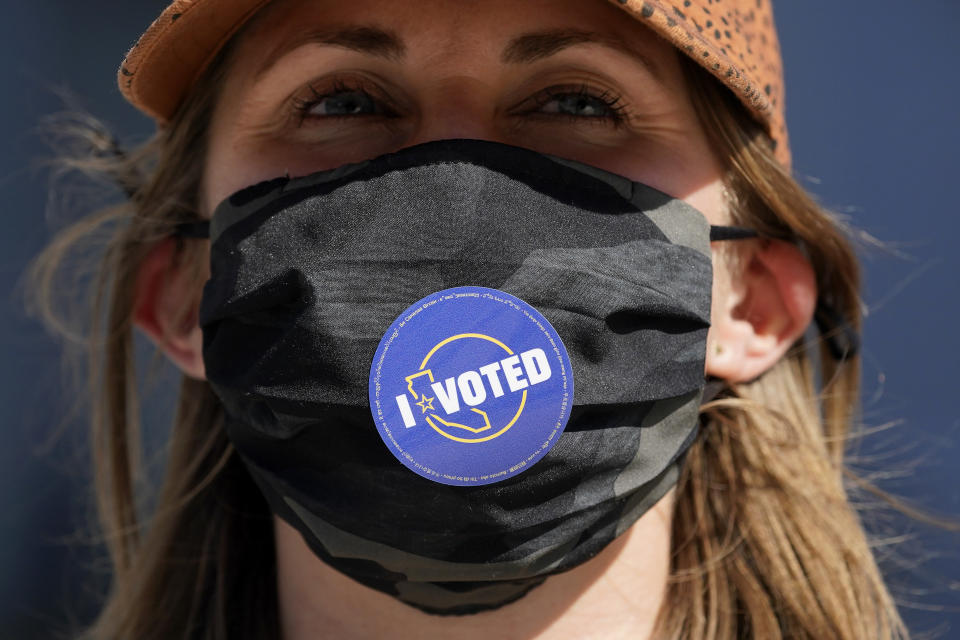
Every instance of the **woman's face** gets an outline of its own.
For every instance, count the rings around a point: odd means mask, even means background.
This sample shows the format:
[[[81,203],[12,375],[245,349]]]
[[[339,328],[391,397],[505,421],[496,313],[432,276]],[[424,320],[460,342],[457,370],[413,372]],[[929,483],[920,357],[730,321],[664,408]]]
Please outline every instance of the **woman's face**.
[[[239,39],[213,121],[204,182],[204,205],[208,215],[222,199],[245,186],[282,175],[299,176],[376,156],[430,140],[468,138],[502,142],[588,163],[645,183],[690,203],[715,224],[725,220],[719,166],[694,113],[675,49],[618,8],[603,0],[486,0],[482,2],[439,0],[354,0],[350,1],[280,0],[269,6]]]

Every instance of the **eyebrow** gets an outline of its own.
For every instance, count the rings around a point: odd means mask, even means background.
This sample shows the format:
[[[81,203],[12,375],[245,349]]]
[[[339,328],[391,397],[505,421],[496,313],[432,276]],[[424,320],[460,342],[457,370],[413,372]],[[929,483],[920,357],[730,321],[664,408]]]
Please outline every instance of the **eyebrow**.
[[[617,37],[578,29],[555,29],[523,34],[510,41],[501,54],[501,62],[505,64],[529,64],[556,54],[565,49],[579,44],[597,44],[616,50],[629,56],[638,62],[655,78],[660,79],[658,69],[649,58]],[[266,73],[283,55],[307,44],[319,44],[339,47],[395,61],[402,60],[406,54],[406,46],[394,32],[371,26],[350,26],[330,30],[310,32],[284,43],[267,57],[268,62],[254,75],[259,77]]]
[[[322,31],[313,31],[285,42],[266,57],[267,62],[254,76],[259,77],[264,75],[282,56],[302,46],[310,44],[319,44],[339,47],[395,61],[402,59],[406,53],[406,47],[400,38],[394,33],[380,28],[368,26],[353,26]]]
[[[629,56],[641,64],[646,70],[659,79],[660,75],[657,68],[648,57],[619,38],[599,33],[575,29],[556,29],[525,34],[513,39],[504,50],[500,60],[505,64],[528,64],[553,55],[567,48],[582,44],[598,44],[616,50]]]

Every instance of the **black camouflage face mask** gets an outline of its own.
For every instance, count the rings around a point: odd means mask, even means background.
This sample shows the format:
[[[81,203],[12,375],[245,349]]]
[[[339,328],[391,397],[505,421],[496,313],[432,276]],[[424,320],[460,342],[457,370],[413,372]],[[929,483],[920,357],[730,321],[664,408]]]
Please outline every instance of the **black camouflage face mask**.
[[[496,608],[517,599],[551,575],[571,569],[595,556],[659,500],[677,481],[681,457],[697,433],[711,301],[711,228],[701,212],[663,193],[598,169],[504,145],[475,141],[442,141],[302,178],[273,180],[241,191],[219,206],[210,224],[212,276],[205,288],[201,311],[207,377],[225,407],[229,436],[276,514],[299,530],[317,557],[357,581],[430,613],[461,614]],[[738,237],[737,229],[714,228],[714,237]],[[500,321],[503,312],[520,320]]]

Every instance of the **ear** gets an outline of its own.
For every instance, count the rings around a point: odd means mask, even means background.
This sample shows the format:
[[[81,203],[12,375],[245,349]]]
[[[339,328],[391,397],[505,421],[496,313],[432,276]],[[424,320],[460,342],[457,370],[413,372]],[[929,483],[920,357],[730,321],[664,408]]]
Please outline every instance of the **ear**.
[[[184,374],[197,379],[206,379],[202,356],[202,334],[198,323],[199,303],[199,292],[197,283],[190,269],[176,259],[174,238],[166,238],[153,248],[142,263],[138,274],[133,316],[134,324],[147,335]]]
[[[734,382],[749,381],[759,376],[775,364],[804,332],[811,321],[816,304],[817,290],[814,272],[808,260],[798,248],[784,241],[755,241],[753,248],[746,251],[743,273],[736,274],[727,291],[716,291],[706,361],[706,374]]]

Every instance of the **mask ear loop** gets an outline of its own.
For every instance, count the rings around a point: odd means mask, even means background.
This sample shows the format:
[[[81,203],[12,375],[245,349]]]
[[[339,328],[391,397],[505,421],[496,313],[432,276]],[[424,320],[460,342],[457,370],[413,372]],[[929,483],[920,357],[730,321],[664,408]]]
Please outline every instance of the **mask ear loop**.
[[[759,238],[760,234],[755,230],[743,227],[710,225],[710,241],[721,241],[747,239]]]
[[[821,298],[817,302],[814,314],[814,320],[827,346],[831,356],[836,362],[844,362],[850,360],[859,353],[861,346],[861,340],[859,335],[833,305]]]
[[[206,220],[201,221],[196,221],[180,223],[175,226],[173,235],[177,237],[184,238],[207,239],[210,237],[210,222]]]
[[[861,340],[859,335],[841,313],[826,299],[819,297],[814,313],[814,321],[825,343],[832,358],[837,362],[845,362],[851,359],[859,353],[861,346]],[[755,230],[742,227],[730,226],[710,226],[710,241],[722,241],[760,238],[760,234]]]

